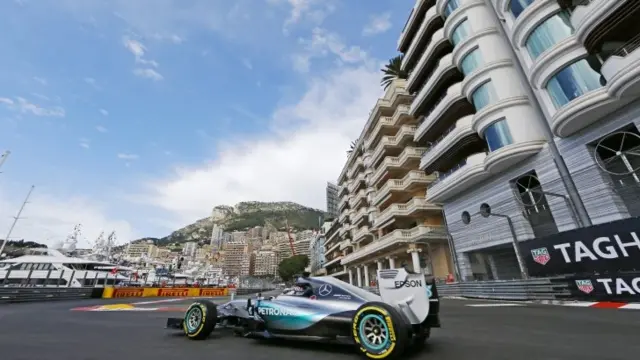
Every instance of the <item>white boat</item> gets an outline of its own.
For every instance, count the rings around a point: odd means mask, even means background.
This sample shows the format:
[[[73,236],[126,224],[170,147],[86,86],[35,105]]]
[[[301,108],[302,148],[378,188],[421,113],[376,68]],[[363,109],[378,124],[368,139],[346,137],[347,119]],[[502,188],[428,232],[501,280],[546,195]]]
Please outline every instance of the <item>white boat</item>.
[[[130,279],[117,271],[119,265],[105,262],[66,256],[58,250],[43,248],[45,249],[30,249],[29,254],[14,258],[0,261],[0,287],[26,286],[35,287],[102,287],[106,285],[117,285]]]

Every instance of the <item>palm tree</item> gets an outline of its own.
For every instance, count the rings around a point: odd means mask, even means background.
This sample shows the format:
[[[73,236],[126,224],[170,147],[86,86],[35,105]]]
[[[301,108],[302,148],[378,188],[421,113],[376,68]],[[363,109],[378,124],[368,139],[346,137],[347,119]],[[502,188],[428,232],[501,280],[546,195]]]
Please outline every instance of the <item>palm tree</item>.
[[[389,63],[381,70],[384,74],[381,80],[381,84],[385,91],[395,79],[406,79],[408,76],[408,72],[401,69],[401,65],[403,57],[403,55],[401,54],[389,60]]]
[[[348,157],[349,155],[354,151],[356,147],[357,141],[352,141],[350,145],[350,149],[347,152]]]

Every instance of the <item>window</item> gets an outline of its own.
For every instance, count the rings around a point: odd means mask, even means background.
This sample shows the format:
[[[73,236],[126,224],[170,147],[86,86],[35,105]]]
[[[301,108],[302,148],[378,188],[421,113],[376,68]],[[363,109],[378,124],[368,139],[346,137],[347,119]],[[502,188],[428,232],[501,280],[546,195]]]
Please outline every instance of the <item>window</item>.
[[[570,21],[570,13],[564,10],[549,18],[542,23],[533,30],[526,40],[525,45],[529,53],[534,60],[547,50],[556,44],[572,35],[574,31]]]
[[[600,74],[592,69],[587,61],[583,59],[576,62],[566,67],[553,76],[546,85],[546,89],[550,96],[556,108],[560,108],[576,98],[601,87],[600,80]]]
[[[495,151],[503,147],[513,144],[513,141],[507,121],[503,119],[492,124],[484,130],[484,137],[487,144],[490,152]]]
[[[455,46],[465,39],[470,35],[470,31],[468,23],[468,19],[467,21],[466,19],[458,25],[456,27],[452,33],[452,39],[451,39],[454,46]]]
[[[472,100],[473,104],[476,109],[476,111],[480,111],[481,109],[497,100],[497,96],[494,88],[490,80],[479,87],[473,92],[472,96]]]
[[[536,0],[511,0],[508,6],[511,12],[515,18],[518,18],[521,13],[530,5]]]
[[[471,73],[479,67],[483,62],[478,48],[477,48],[465,55],[461,62],[460,66],[462,73],[466,76]]]
[[[446,18],[461,5],[459,5],[459,0],[449,0],[446,4],[444,10],[444,17]]]

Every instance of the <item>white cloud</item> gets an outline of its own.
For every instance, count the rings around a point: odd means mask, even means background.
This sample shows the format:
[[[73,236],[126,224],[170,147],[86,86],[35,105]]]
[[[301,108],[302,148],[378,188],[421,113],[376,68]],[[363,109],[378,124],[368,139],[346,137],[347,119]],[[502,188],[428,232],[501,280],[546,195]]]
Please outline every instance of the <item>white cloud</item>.
[[[128,160],[135,160],[139,159],[139,156],[135,154],[120,153],[116,155],[119,159]]]
[[[331,55],[335,56],[343,63],[351,64],[361,62],[368,59],[367,53],[358,46],[348,46],[339,35],[322,28],[314,28],[310,39],[301,39],[300,42],[304,47],[304,51],[292,55],[292,59],[294,70],[301,72],[308,72],[310,68],[312,59],[317,58],[322,58]]]
[[[101,231],[110,232],[115,230],[120,243],[138,238],[129,222],[119,219],[110,218],[103,207],[94,201],[81,197],[73,196],[55,197],[42,192],[36,187],[12,233],[10,240],[17,240],[22,239],[52,245],[56,242],[64,240],[71,232],[76,224],[82,224],[82,232],[84,236],[79,239],[78,247],[88,247],[90,241],[95,240]],[[0,228],[8,229],[13,221],[12,217],[16,215],[24,199],[19,197],[27,196],[28,188],[24,188],[24,193],[16,197],[4,187],[0,191]]]
[[[96,130],[102,133],[104,133],[108,132],[107,128],[103,127],[105,126],[98,125],[97,127],[96,125]]]
[[[87,149],[91,148],[90,147],[90,140],[86,138],[81,138],[79,141],[80,148],[81,147]]]
[[[152,38],[159,41],[165,41],[170,42],[174,44],[180,44],[184,42],[185,40],[181,37],[175,34],[164,35],[162,34],[153,34]]]
[[[11,99],[7,98],[0,98],[0,103],[4,104],[10,109],[17,112],[24,114],[29,114],[42,117],[65,117],[66,115],[64,108],[57,106],[49,108],[45,108],[31,102],[24,98],[20,97],[16,97],[15,101]]]
[[[107,110],[103,109],[99,109],[99,112],[104,116],[108,116],[109,114],[109,112]]]
[[[42,85],[47,85],[48,83],[46,79],[45,78],[37,77],[33,77],[33,80],[41,84]]]
[[[133,72],[136,76],[149,79],[156,81],[159,81],[164,79],[164,77],[159,73],[156,70],[148,68],[138,68],[133,70]]]
[[[364,28],[362,32],[363,36],[369,36],[378,34],[383,33],[389,30],[392,25],[390,19],[391,15],[389,12],[377,15],[373,15],[370,17],[370,21]]]
[[[283,31],[286,35],[290,28],[295,25],[302,23],[309,24],[316,26],[321,24],[327,16],[335,10],[335,6],[332,1],[324,0],[267,0],[267,3],[273,5],[278,6],[285,5],[290,8],[288,17],[285,21],[283,27]]]
[[[368,117],[368,113],[381,93],[378,66],[364,64],[357,67],[341,67],[331,74],[311,79],[307,91],[297,103],[279,108],[271,117],[271,132],[254,137],[244,135],[220,145],[215,159],[197,166],[184,166],[177,168],[171,176],[151,183],[149,193],[145,195],[146,201],[173,214],[177,220],[187,223],[207,215],[213,206],[221,204],[233,204],[245,200],[272,201],[293,201],[324,209],[326,181],[335,181],[346,161],[346,152],[350,142],[357,138]]]

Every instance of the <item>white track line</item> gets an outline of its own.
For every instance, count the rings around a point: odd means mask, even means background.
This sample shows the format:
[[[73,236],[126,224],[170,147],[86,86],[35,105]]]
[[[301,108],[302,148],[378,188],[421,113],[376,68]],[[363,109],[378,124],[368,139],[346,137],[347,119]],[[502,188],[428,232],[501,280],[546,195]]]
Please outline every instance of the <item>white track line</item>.
[[[482,304],[469,304],[465,306],[472,307],[519,307],[524,306],[523,304],[507,303],[494,303],[496,304],[490,303],[486,303]]]

